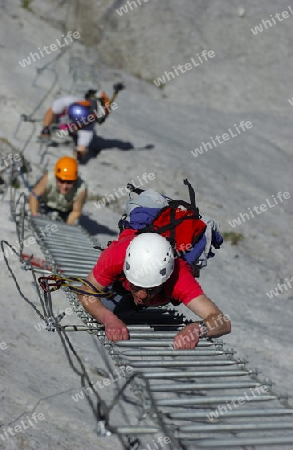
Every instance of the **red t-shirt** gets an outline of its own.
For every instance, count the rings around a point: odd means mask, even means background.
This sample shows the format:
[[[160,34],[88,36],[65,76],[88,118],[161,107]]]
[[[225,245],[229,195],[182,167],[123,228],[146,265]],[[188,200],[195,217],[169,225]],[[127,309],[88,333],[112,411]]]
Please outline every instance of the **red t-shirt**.
[[[124,288],[130,291],[129,281],[123,275],[123,266],[127,247],[134,237],[135,230],[127,229],[120,234],[118,241],[113,241],[108,248],[103,251],[93,270],[93,274],[96,280],[101,286],[106,287],[110,285],[116,280],[123,276],[124,279],[122,282]],[[190,266],[183,258],[176,258],[173,272],[170,278],[164,284],[162,291],[154,296],[150,303],[152,305],[161,305],[166,303],[173,299],[183,303],[186,305],[193,299],[203,294],[201,287],[192,275]]]

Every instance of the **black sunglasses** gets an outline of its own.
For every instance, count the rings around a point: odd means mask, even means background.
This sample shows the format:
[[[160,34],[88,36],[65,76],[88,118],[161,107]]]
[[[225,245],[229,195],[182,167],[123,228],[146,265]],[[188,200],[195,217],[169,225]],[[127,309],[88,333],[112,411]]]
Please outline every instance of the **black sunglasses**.
[[[161,289],[162,286],[158,286],[150,288],[146,288],[134,285],[135,284],[129,283],[130,284],[130,288],[135,292],[137,292],[141,290],[145,291],[147,294],[148,295],[154,295],[158,293]]]
[[[56,177],[57,181],[61,184],[73,184],[76,182],[73,180],[61,180],[60,178]]]

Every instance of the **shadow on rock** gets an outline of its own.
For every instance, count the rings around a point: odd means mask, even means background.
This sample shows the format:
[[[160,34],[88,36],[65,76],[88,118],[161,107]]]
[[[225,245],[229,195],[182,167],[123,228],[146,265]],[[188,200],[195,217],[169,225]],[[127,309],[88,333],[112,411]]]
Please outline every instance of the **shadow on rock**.
[[[99,224],[94,220],[90,219],[88,216],[82,215],[80,218],[79,223],[83,228],[87,230],[89,234],[93,236],[99,234],[107,234],[112,236],[116,236],[118,232],[119,231],[116,232],[106,226]]]
[[[130,142],[124,141],[117,139],[105,139],[99,136],[95,135],[94,136],[90,144],[88,153],[82,158],[81,164],[85,164],[91,159],[96,158],[99,153],[103,150],[116,148],[122,151],[141,150],[150,150],[154,149],[154,144],[148,144],[142,147],[136,147]]]

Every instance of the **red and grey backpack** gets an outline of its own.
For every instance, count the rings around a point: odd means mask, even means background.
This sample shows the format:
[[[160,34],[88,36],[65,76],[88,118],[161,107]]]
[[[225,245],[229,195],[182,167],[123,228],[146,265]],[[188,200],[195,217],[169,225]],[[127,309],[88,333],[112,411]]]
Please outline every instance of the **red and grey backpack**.
[[[207,226],[203,220],[196,205],[194,189],[186,178],[183,182],[188,186],[190,202],[182,200],[173,200],[151,190],[145,191],[130,184],[126,185],[130,191],[138,194],[131,206],[129,213],[129,221],[125,214],[119,222],[120,233],[126,228],[131,228],[137,230],[137,234],[154,232],[159,234],[169,240],[174,250],[175,256],[183,257],[195,270],[199,268],[198,262],[206,247],[207,242],[205,234]],[[156,200],[153,204],[154,207],[150,207],[152,202],[147,198],[149,191],[161,197],[165,206],[161,207],[157,207]],[[215,230],[211,244],[218,249],[223,242],[222,236]]]

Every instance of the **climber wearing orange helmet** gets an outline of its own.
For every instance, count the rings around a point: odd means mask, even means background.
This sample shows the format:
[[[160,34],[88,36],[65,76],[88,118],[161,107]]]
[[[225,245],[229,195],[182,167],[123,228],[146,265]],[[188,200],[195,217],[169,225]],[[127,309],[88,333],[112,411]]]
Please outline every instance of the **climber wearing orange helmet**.
[[[59,159],[55,166],[55,170],[45,174],[32,190],[29,200],[30,211],[33,216],[39,214],[39,208],[41,204],[45,214],[52,215],[56,214],[70,226],[80,217],[86,198],[87,190],[85,182],[78,176],[78,165],[75,159],[68,156],[66,156]]]

